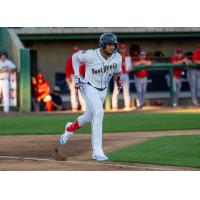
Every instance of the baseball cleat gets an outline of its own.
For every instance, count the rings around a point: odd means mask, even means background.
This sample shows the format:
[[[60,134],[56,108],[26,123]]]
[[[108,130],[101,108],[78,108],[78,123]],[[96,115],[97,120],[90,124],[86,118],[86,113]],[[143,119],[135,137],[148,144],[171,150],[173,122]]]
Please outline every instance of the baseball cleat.
[[[60,144],[64,145],[65,143],[66,145],[67,141],[69,141],[70,138],[73,134],[73,132],[71,132],[67,131],[68,126],[69,126],[73,123],[69,122],[66,124],[66,125],[64,134],[61,135],[60,140]]]
[[[93,159],[97,161],[107,161],[108,159],[109,158],[105,155],[93,155],[92,158]]]

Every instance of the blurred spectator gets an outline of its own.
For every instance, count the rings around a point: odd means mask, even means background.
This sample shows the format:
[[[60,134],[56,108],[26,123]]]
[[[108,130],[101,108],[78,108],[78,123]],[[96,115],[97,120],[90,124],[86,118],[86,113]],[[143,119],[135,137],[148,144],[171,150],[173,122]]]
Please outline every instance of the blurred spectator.
[[[159,50],[154,52],[154,57],[159,58],[163,58],[164,57],[164,53],[161,51]]]
[[[152,59],[154,59],[154,53],[152,52],[148,52],[146,53],[147,55],[146,54],[147,58]]]
[[[144,99],[146,91],[147,85],[147,79],[148,71],[147,69],[144,69],[140,70],[135,70],[134,72],[135,84],[137,95],[137,108],[143,108],[144,104]],[[134,60],[134,66],[141,66],[139,65],[145,66],[149,66],[153,63],[151,61],[147,59],[145,51],[141,51],[137,60]]]
[[[173,99],[173,107],[177,107],[178,103],[178,99],[180,94],[181,89],[182,81],[183,68],[174,68],[173,71],[173,88],[174,92]],[[174,64],[180,64],[182,63],[187,65],[188,64],[192,62],[187,58],[185,57],[183,53],[183,49],[179,48],[178,48],[175,53],[175,54],[176,55],[171,58],[171,62]]]
[[[72,111],[78,111],[78,101],[75,88],[75,81],[74,70],[72,64],[72,55],[67,59],[66,64],[66,68],[65,66],[66,74],[66,82],[70,91],[71,103]],[[78,89],[78,95],[81,107],[81,110],[84,111],[86,105],[84,100],[82,96],[81,95],[80,91]],[[81,75],[84,79],[85,73],[85,65],[84,63],[80,63],[80,68],[79,66],[80,73],[80,77]],[[74,46],[72,49],[73,53],[75,53],[79,51],[79,47],[78,46]]]
[[[140,46],[136,44],[132,44],[134,45],[131,45],[130,52],[130,56],[133,58],[138,58],[138,57],[140,53]]]
[[[121,79],[123,82],[123,87],[124,103],[125,107],[123,108],[126,110],[130,110],[130,96],[129,91],[130,85],[129,80],[129,76],[128,71],[129,73],[132,69],[132,65],[131,58],[127,53],[126,45],[124,44],[120,44],[119,49],[119,53],[121,54],[122,58],[122,70]],[[119,94],[119,92],[116,81],[114,82],[114,86],[112,98],[112,108],[113,110],[117,110],[118,108],[118,103],[117,99]]]
[[[200,66],[198,67],[199,68],[189,68],[187,74],[190,86],[192,101],[192,105],[197,106],[199,106],[198,97],[199,95],[200,97]],[[200,49],[200,44],[196,47],[198,48],[194,51],[192,55],[192,59],[193,63],[199,64],[200,65]]]
[[[13,62],[8,59],[8,55],[6,51],[5,50],[1,50],[0,53],[0,97],[2,93],[2,98],[1,98],[3,102],[3,111],[6,113],[10,112],[9,111],[9,88],[10,90],[9,82],[9,78],[12,73],[16,71],[16,67]]]
[[[192,58],[193,52],[189,51],[184,54],[185,56],[186,57],[191,60],[192,60]]]
[[[57,86],[55,86],[53,90],[53,93],[51,94],[52,100],[52,106],[54,111],[59,111],[64,110],[63,104],[60,94],[60,88]]]
[[[48,111],[48,112],[52,111],[52,99],[50,95],[50,87],[48,81],[44,79],[44,77],[42,73],[38,73],[36,76],[36,78],[32,77],[32,83],[34,86],[33,101],[34,109],[36,112],[43,111]]]

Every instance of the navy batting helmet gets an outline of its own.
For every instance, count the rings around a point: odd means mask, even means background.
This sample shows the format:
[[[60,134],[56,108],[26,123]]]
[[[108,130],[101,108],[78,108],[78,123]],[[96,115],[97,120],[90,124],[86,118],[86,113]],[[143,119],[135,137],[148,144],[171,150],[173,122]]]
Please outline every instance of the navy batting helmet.
[[[115,52],[117,51],[118,47],[117,36],[115,34],[111,33],[103,33],[100,37],[99,42],[99,46],[101,49],[105,49],[107,43],[108,44],[114,44],[115,46]]]

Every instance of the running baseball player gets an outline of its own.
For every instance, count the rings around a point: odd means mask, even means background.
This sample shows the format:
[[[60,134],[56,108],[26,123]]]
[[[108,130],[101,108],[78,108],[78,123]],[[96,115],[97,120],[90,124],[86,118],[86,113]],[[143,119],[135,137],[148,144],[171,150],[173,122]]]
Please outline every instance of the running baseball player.
[[[127,54],[126,45],[124,44],[120,44],[119,47],[119,53],[121,54],[122,58],[122,69],[121,80],[123,81],[123,85],[122,90],[123,88],[124,103],[125,105],[124,110],[130,110],[130,95],[129,90],[130,86],[129,79],[129,74],[128,74],[132,69],[131,57]],[[114,86],[112,98],[112,108],[113,110],[117,110],[118,108],[118,103],[117,99],[119,94],[119,91],[116,83],[115,81]]]
[[[70,91],[71,103],[72,111],[74,112],[78,111],[78,102],[77,95],[75,89],[75,85],[76,81],[75,79],[74,70],[72,64],[72,56],[71,56],[67,59],[66,64],[66,68],[65,66],[66,74],[66,82]],[[79,102],[80,102],[82,112],[83,111],[85,111],[85,102],[82,96],[81,95],[80,91],[78,91]],[[84,63],[80,63],[79,72],[79,74],[83,79],[85,75],[85,67]],[[74,53],[78,52],[79,48],[78,46],[74,46],[72,49],[73,53]]]
[[[74,54],[72,58],[73,65],[76,78],[76,89],[79,89],[86,103],[86,109],[83,115],[77,118],[73,123],[69,122],[66,125],[64,134],[61,135],[60,142],[61,144],[65,144],[70,138],[73,133],[78,129],[82,127],[87,123],[91,123],[92,129],[92,147],[93,151],[92,155],[92,159],[99,161],[103,161],[108,160],[108,157],[104,154],[102,146],[102,127],[104,112],[103,104],[106,96],[109,82],[114,75],[114,79],[117,83],[118,88],[121,89],[122,85],[122,82],[120,78],[121,69],[122,61],[121,55],[117,52],[118,44],[116,35],[112,33],[105,33],[100,36],[99,42],[99,48],[94,50],[80,51]],[[83,61],[86,65],[86,69],[85,78],[81,79],[79,72],[79,63]]]
[[[148,71],[147,69],[144,69],[140,70],[135,70],[134,73],[135,85],[137,96],[137,107],[138,109],[142,109],[144,105],[144,100],[147,87],[147,79]],[[145,51],[141,51],[139,55],[139,59],[134,60],[134,66],[138,66],[142,65],[147,66],[151,65],[152,63],[151,61],[147,59]]]
[[[0,55],[0,95],[2,92],[3,100],[3,111],[6,113],[10,112],[9,111],[9,80],[10,74],[16,70],[16,66],[13,63],[13,62],[8,59],[8,55],[6,51],[5,50],[1,50]]]
[[[177,107],[178,105],[178,99],[180,94],[182,83],[182,76],[183,68],[174,68],[173,71],[173,89],[174,94],[173,97],[174,95],[173,102],[173,107]],[[180,64],[182,63],[187,65],[188,64],[192,62],[187,58],[185,57],[183,53],[183,49],[179,48],[178,48],[175,53],[175,57],[174,55],[171,59],[171,62],[174,64]]]
[[[200,96],[200,67],[196,68],[189,68],[187,71],[187,76],[189,81],[191,93],[192,101],[192,105],[195,106],[199,106],[198,97],[199,94]],[[192,59],[193,63],[200,64],[200,43],[197,47],[197,48],[193,53]]]

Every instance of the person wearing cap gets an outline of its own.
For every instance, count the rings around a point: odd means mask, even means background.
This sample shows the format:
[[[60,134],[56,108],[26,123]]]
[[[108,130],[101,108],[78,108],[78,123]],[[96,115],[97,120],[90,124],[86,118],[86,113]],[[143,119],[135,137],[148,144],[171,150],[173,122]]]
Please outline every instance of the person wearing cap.
[[[198,97],[199,95],[200,97],[200,43],[194,51],[192,55],[192,62],[196,64],[199,64],[199,67],[195,68],[189,68],[187,71],[187,75],[190,87],[191,92],[192,104],[194,106],[199,106]]]
[[[10,112],[9,111],[9,88],[10,90],[9,83],[9,79],[11,74],[15,71],[16,71],[16,67],[14,63],[10,60],[8,59],[8,55],[6,51],[5,50],[1,50],[0,53],[0,95],[2,92],[3,106],[3,111],[6,113]]]
[[[123,82],[123,88],[122,86],[124,98],[124,106],[125,104],[124,110],[130,110],[130,97],[129,90],[130,86],[129,79],[129,74],[128,74],[132,69],[131,57],[127,54],[126,44],[120,44],[119,47],[119,53],[121,54],[122,58],[122,68],[121,79]],[[114,86],[112,98],[112,108],[113,110],[117,110],[118,108],[118,103],[117,99],[119,94],[119,90],[118,89],[117,84],[115,81]]]
[[[135,87],[136,89],[137,96],[136,100],[137,104],[137,108],[143,108],[144,104],[144,100],[147,87],[147,79],[148,71],[147,69],[143,69],[141,70],[134,70]],[[139,58],[135,60],[134,61],[134,66],[136,66],[136,67],[141,65],[144,66],[149,66],[153,63],[151,61],[147,59],[146,52],[142,50],[141,52],[140,50]]]
[[[52,111],[52,99],[50,95],[50,87],[48,81],[44,79],[44,77],[42,73],[37,73],[36,78],[32,78],[32,83],[34,86],[34,95],[33,93],[34,99],[34,103],[33,101],[34,106],[34,110],[38,112],[38,111],[42,110],[50,112]]]
[[[174,93],[172,102],[173,107],[177,107],[178,105],[178,99],[180,94],[182,83],[182,74],[184,73],[183,68],[176,68],[176,66],[173,70],[173,93]],[[175,57],[174,55],[171,59],[171,63],[176,64],[185,64],[187,65],[192,62],[186,57],[185,57],[183,53],[183,49],[179,48],[175,51]]]
[[[51,94],[52,100],[52,104],[54,112],[55,111],[59,111],[64,110],[63,104],[60,94],[60,88],[57,86],[55,86],[53,90],[53,93]]]
[[[78,101],[75,88],[75,78],[74,71],[72,63],[72,54],[66,61],[65,72],[66,70],[66,82],[68,87],[70,91],[71,107],[73,112],[78,111]],[[81,95],[80,91],[78,91],[78,96],[82,112],[83,111],[85,110],[85,102],[82,96]],[[80,63],[79,71],[82,78],[84,78],[85,74],[85,65],[84,63]],[[79,51],[79,47],[78,46],[74,46],[72,49],[73,53],[75,53]]]

